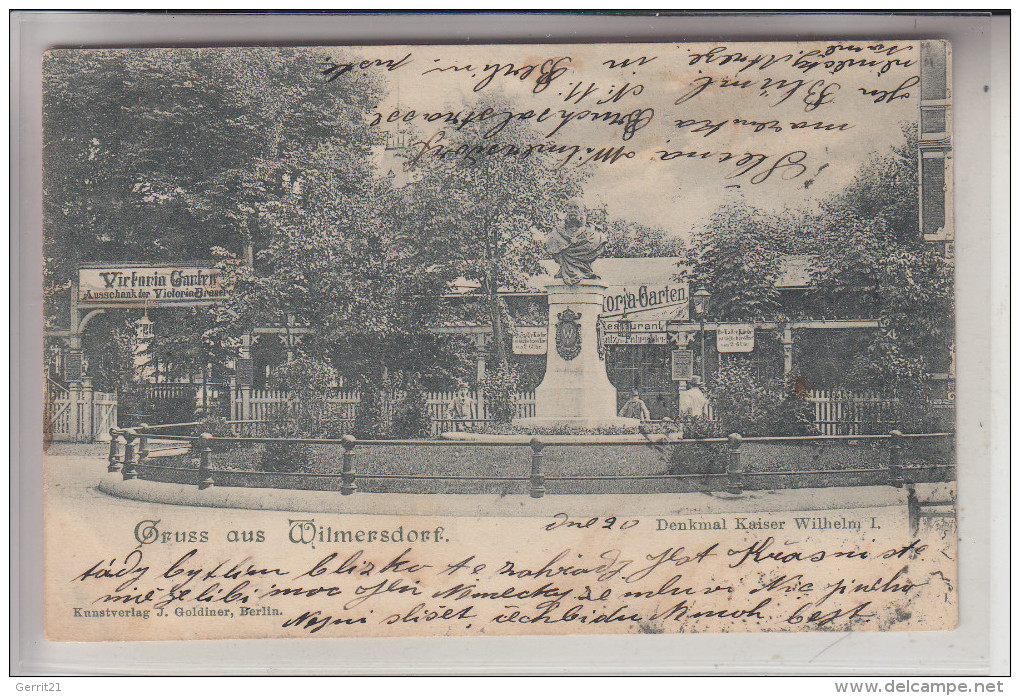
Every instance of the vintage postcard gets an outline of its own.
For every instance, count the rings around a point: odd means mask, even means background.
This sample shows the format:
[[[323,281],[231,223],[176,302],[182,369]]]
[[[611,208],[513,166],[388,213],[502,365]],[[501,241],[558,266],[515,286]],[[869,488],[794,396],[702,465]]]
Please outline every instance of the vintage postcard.
[[[43,196],[45,275],[45,624],[47,638],[62,641],[546,634],[951,630],[957,624],[953,172],[950,44],[944,40],[816,42],[53,49],[43,59]]]

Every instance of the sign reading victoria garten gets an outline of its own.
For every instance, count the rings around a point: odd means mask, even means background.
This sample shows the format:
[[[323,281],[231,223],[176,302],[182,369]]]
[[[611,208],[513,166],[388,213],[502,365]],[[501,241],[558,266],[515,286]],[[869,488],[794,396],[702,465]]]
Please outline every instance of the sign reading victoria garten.
[[[221,272],[214,267],[195,264],[186,266],[165,266],[129,265],[84,267],[79,269],[78,284],[76,300],[80,306],[106,307],[191,307],[215,304],[225,299],[226,290],[221,284]]]

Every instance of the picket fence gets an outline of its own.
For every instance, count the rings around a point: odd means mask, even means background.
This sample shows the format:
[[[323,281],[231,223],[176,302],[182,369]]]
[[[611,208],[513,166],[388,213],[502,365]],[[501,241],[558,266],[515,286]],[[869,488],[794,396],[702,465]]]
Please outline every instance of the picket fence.
[[[855,435],[884,433],[895,427],[897,400],[894,396],[877,392],[855,392],[835,390],[810,390],[805,393],[806,400],[812,405],[814,422],[821,435]],[[483,394],[479,390],[467,393],[471,400],[469,417],[465,419],[453,419],[452,405],[457,392],[428,392],[427,399],[434,434],[490,422],[490,413]],[[289,396],[287,392],[275,390],[248,390],[247,394],[236,389],[231,395],[230,419],[236,421],[268,421],[281,404],[288,402]],[[329,402],[340,406],[340,420],[347,425],[354,423],[361,395],[356,391],[338,392]],[[533,391],[517,395],[517,418],[533,417],[535,413],[535,396]],[[400,395],[387,395],[382,402],[384,418],[391,418],[393,405]],[[709,404],[707,414],[711,420],[717,420],[715,409]]]
[[[468,419],[453,419],[452,404],[458,393],[452,392],[427,392],[427,403],[432,424],[432,434],[437,435],[446,431],[491,421],[488,405],[481,391],[466,392],[471,400]],[[271,420],[282,404],[291,403],[290,393],[280,390],[237,390],[231,392],[230,407],[230,421],[262,422]],[[340,422],[348,427],[354,422],[361,399],[360,393],[353,391],[340,391],[327,401],[338,407]],[[517,394],[517,417],[533,417],[535,413],[535,392]],[[401,394],[392,393],[383,395],[381,403],[384,421],[392,418],[394,404],[399,402]]]
[[[872,391],[854,392],[843,390],[807,390],[804,394],[806,401],[812,405],[813,421],[820,435],[848,435],[885,434],[895,427],[897,420],[897,412],[898,400],[895,396]],[[718,421],[715,408],[709,403],[706,414],[710,420]]]
[[[107,393],[85,388],[69,389],[51,380],[47,379],[44,395],[43,432],[45,442],[58,441],[83,442],[108,441],[110,437],[109,430],[117,426],[117,393]]]
[[[814,423],[822,435],[846,435],[883,434],[894,428],[897,421],[897,413],[898,400],[893,396],[874,391],[854,392],[838,390],[810,390],[806,392],[806,400],[813,405]]]

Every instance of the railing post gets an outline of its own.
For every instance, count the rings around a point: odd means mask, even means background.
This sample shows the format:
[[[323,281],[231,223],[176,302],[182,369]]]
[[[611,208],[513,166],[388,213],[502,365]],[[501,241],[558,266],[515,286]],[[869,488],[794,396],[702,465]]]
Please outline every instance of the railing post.
[[[728,437],[728,444],[729,450],[727,464],[727,492],[734,494],[741,494],[743,491],[743,476],[744,472],[740,449],[743,439],[741,435],[737,433],[731,433]]]
[[[354,468],[354,463],[355,455],[354,451],[357,441],[355,437],[350,434],[343,436],[343,460],[341,478],[342,483],[341,490],[341,495],[351,495],[357,491],[356,476]]]
[[[198,489],[203,490],[213,486],[214,484],[211,473],[212,453],[211,441],[213,437],[210,433],[205,432],[200,435],[200,453],[199,476]]]
[[[125,432],[125,443],[122,475],[124,480],[131,480],[137,478],[137,473],[135,469],[135,457],[137,433],[134,429],[127,429]]]
[[[913,485],[908,485],[907,507],[908,511],[908,521],[910,532],[913,537],[917,536],[919,528],[921,509],[920,503]]]
[[[539,437],[535,437],[530,441],[530,445],[532,452],[530,482],[530,488],[529,493],[532,498],[541,498],[546,494],[545,479],[542,471],[543,453],[544,443]]]
[[[148,436],[143,432],[139,432],[138,442],[136,468],[144,464],[148,458],[149,454],[148,445]],[[136,431],[143,431],[149,427],[146,423],[141,423],[136,429]]]
[[[119,444],[118,439],[121,433],[115,428],[111,427],[109,431],[111,436],[110,446],[108,460],[108,473],[115,473],[121,471],[121,463],[119,457]]]
[[[901,431],[897,430],[890,431],[889,448],[889,485],[901,489],[904,483],[902,466],[903,458],[903,435]]]

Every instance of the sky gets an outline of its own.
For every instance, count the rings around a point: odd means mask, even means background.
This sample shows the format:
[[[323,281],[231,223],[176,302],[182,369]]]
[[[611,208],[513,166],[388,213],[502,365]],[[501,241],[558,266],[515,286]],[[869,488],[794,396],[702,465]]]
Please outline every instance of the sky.
[[[347,71],[367,70],[380,75],[390,90],[376,118],[379,131],[398,132],[405,116],[425,141],[452,125],[424,120],[425,113],[468,111],[480,96],[499,92],[515,104],[515,113],[534,114],[527,121],[536,131],[536,142],[594,148],[623,148],[617,162],[591,162],[581,167],[592,172],[584,187],[587,205],[605,208],[609,216],[666,229],[671,234],[686,237],[723,204],[738,199],[772,211],[808,206],[842,188],[871,153],[885,151],[902,140],[901,122],[917,123],[919,113],[917,42],[807,43],[513,45],[373,47],[335,50],[337,65],[359,60]]]

